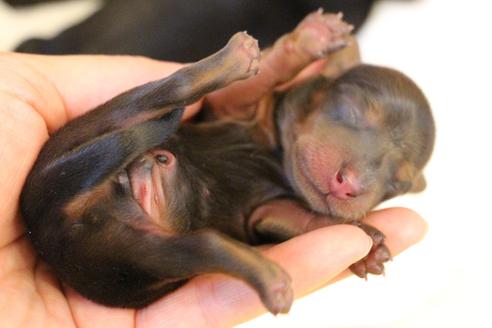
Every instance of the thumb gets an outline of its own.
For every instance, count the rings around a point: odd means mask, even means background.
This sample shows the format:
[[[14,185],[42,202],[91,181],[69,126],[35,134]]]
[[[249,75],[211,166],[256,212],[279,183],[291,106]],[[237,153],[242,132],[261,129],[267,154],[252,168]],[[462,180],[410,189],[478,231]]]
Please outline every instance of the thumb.
[[[142,57],[126,56],[83,55],[59,56],[48,56],[10,53],[3,56],[11,68],[12,74],[21,74],[22,78],[13,93],[20,93],[24,98],[28,97],[29,102],[44,119],[47,124],[49,132],[55,130],[68,121],[80,115],[115,96],[129,89],[147,82],[168,76],[183,66],[183,64],[164,62]],[[186,114],[186,118],[199,108],[196,104]],[[25,87],[21,83],[22,81],[27,82]]]

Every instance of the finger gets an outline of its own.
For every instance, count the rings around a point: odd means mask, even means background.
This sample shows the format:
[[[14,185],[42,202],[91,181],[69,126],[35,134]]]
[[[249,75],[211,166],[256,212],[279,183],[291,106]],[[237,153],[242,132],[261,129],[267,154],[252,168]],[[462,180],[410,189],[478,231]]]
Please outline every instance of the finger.
[[[71,289],[66,287],[65,295],[66,294],[71,311],[76,327],[83,328],[87,327],[94,328],[119,327],[123,328],[127,327],[129,328],[134,327],[134,319],[135,311],[134,309],[110,308],[93,302],[83,297]]]
[[[385,242],[395,256],[424,238],[428,228],[427,224],[419,214],[407,208],[390,208],[385,210],[375,211],[369,216],[365,222],[381,230],[386,236]]]
[[[394,257],[408,248],[422,240],[426,233],[428,228],[427,224],[421,216],[415,212],[406,208],[391,208],[372,212],[364,222],[365,222],[375,227],[385,234],[385,243]],[[351,275],[350,270],[346,270],[333,280],[336,281]]]
[[[266,311],[256,293],[244,283],[230,277],[216,274],[203,276],[194,279],[178,290],[143,310],[138,312],[136,319],[137,326],[148,327],[179,327],[184,317],[189,322],[195,322],[197,327],[229,327],[257,316]],[[264,252],[267,257],[280,264],[292,276],[295,295],[299,297],[323,285],[351,264],[365,256],[372,245],[371,239],[359,229],[352,226],[340,225],[317,230],[272,247]]]
[[[38,260],[34,269],[34,281],[33,281],[35,292],[31,291],[30,295],[32,299],[30,302],[25,302],[26,306],[26,310],[27,318],[32,319],[34,312],[38,311],[49,313],[52,318],[56,318],[62,327],[73,327],[73,321],[71,316],[67,316],[67,313],[70,313],[70,307],[61,288],[60,283],[55,276],[51,268],[46,264]],[[24,287],[18,286],[20,291]],[[40,302],[33,301],[35,299],[39,300]]]
[[[0,103],[2,104],[0,108],[0,140],[4,140],[0,154],[0,161],[2,165],[0,172],[0,200],[0,213],[2,213],[0,220],[0,247],[7,245],[18,238],[23,232],[24,228],[20,223],[18,212],[18,206],[20,193],[26,177],[36,157],[39,150],[47,136],[45,125],[40,118],[32,109],[30,105],[18,99],[13,95],[2,91],[0,86]],[[5,76],[0,69],[0,84]]]

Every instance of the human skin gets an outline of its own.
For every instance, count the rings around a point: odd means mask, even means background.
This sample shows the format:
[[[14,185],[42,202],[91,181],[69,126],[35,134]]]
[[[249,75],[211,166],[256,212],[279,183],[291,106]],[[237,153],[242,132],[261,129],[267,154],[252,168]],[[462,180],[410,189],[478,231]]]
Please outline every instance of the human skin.
[[[40,149],[49,136],[68,121],[129,88],[170,74],[179,68],[180,64],[159,62],[139,57],[93,56],[41,56],[4,53],[0,57],[0,139],[4,141],[0,154],[3,166],[0,172],[0,208],[2,215],[0,220],[0,320],[5,326],[20,327],[69,327],[73,326],[84,327],[114,326],[121,327],[227,327],[247,321],[266,312],[255,292],[242,282],[223,275],[206,275],[195,278],[181,288],[142,310],[108,308],[88,301],[58,282],[46,265],[37,258],[26,236],[19,213],[19,196],[25,179]],[[310,232],[281,244],[264,248],[265,255],[280,264],[292,277],[295,296],[299,297],[348,275],[346,268],[367,254],[371,246],[371,239],[356,226],[337,225]],[[420,216],[411,210],[402,208],[391,208],[369,214],[367,221],[387,235],[386,243],[393,254],[397,254],[420,240],[426,232],[426,224]],[[200,109],[200,102],[187,108],[184,118],[188,118]]]

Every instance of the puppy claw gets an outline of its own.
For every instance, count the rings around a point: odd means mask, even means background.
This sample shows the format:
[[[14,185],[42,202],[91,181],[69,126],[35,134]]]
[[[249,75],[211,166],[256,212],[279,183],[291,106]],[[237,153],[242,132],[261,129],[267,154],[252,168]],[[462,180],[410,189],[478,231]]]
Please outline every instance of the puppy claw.
[[[381,244],[374,250],[373,254],[375,261],[376,261],[381,263],[386,262],[393,258],[392,257],[390,252],[388,248],[383,244]]]
[[[351,266],[350,269],[353,273],[362,278],[367,278],[368,273],[379,275],[384,275],[384,263],[392,259],[391,252],[384,243],[385,235],[377,229],[361,222],[354,222],[353,224],[361,228],[366,234],[370,236],[373,241],[373,245],[370,251],[366,257]]]
[[[359,277],[364,279],[367,280],[367,271],[365,263],[362,261],[360,261],[355,263],[350,266],[350,270],[356,275]]]
[[[294,40],[296,47],[302,52],[314,58],[321,58],[332,52],[339,50],[347,45],[347,40],[345,40],[348,35],[353,30],[353,26],[343,21],[343,13],[333,14],[324,14],[319,10],[308,15],[298,26],[294,32],[295,35]]]

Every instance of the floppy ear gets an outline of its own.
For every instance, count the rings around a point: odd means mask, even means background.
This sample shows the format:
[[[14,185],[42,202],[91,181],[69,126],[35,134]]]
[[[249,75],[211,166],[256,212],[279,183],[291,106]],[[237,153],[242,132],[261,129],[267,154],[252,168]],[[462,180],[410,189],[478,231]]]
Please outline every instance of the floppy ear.
[[[401,192],[409,192],[413,193],[420,192],[424,190],[426,186],[426,181],[422,173],[409,161],[404,161],[406,162],[401,163],[396,175],[397,184],[401,186]]]
[[[426,187],[427,183],[426,184],[426,180],[422,173],[418,173],[412,182],[412,186],[409,192],[415,193],[423,191]]]

